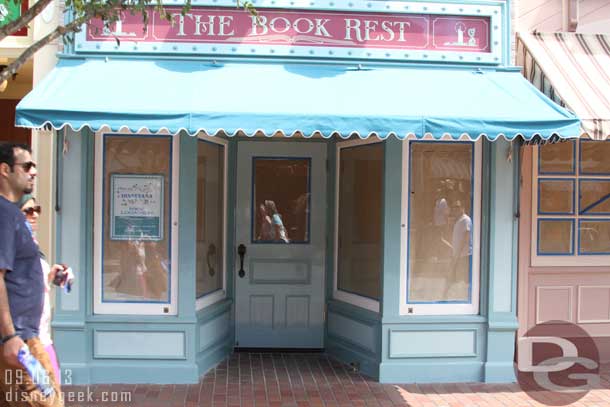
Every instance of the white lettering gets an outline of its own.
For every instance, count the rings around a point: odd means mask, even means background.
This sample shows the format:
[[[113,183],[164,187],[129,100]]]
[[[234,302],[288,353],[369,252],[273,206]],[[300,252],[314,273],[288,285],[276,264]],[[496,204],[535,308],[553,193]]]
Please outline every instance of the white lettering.
[[[315,35],[318,36],[331,37],[331,36],[324,25],[330,21],[330,19],[315,19],[316,28]]]
[[[311,32],[314,28],[314,24],[313,23],[310,19],[306,18],[297,18],[292,25],[292,26],[295,31],[300,34],[307,34]],[[299,29],[299,25],[300,23],[304,23],[305,27],[305,29],[303,30]]]
[[[192,19],[192,14],[188,13],[187,12],[184,16],[180,13],[176,13],[172,15],[174,18],[178,17],[178,23],[179,29],[178,36],[184,36],[186,35],[184,31],[184,21],[186,15]]]
[[[379,38],[378,36],[374,37],[374,38],[370,36],[371,32],[375,32],[377,28],[378,24],[379,23],[375,21],[365,20],[364,23],[365,23],[365,27],[364,32],[365,30],[365,34],[364,36],[366,41],[373,40],[378,40]]]
[[[395,34],[391,27],[392,23],[390,21],[384,20],[381,25],[381,27],[385,32],[389,34],[389,36],[382,35],[381,38],[382,41],[393,41],[395,36]]]
[[[405,27],[410,27],[412,23],[408,22],[395,22],[394,25],[398,25],[399,27],[399,33],[400,33],[398,42],[399,41],[403,42],[405,41],[405,37],[404,35],[405,31]]]
[[[266,17],[262,15],[258,15],[258,20],[256,16],[251,16],[252,22],[252,27],[251,34],[254,35],[264,35],[268,33],[267,21],[267,17]],[[260,29],[260,32],[257,31]]]
[[[230,36],[234,35],[234,30],[230,27],[233,22],[233,16],[226,16],[223,15],[219,16],[219,30],[218,35],[221,36]],[[225,32],[225,28],[232,30],[229,32]]]
[[[362,39],[360,29],[360,24],[361,24],[360,20],[356,19],[345,18],[345,27],[346,31],[344,40],[352,40],[351,31],[354,31],[355,36],[355,40],[358,42],[362,42]]]
[[[198,14],[195,18],[195,30],[194,35],[202,35],[202,33],[207,33],[212,36],[215,35],[214,31],[214,27],[216,16],[208,16],[208,22],[202,22],[202,17],[206,17]]]
[[[273,19],[272,19],[270,23],[270,26],[273,31],[277,33],[284,33],[288,31],[290,29],[291,25],[289,20],[283,17],[277,17]],[[284,26],[281,30],[279,26],[280,22]]]

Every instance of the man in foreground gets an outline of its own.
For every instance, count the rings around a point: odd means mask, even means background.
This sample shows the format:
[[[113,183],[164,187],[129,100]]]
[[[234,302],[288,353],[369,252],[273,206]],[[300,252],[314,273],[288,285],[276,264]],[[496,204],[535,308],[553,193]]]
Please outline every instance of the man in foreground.
[[[0,143],[0,376],[0,405],[19,406],[37,406],[52,407],[63,406],[59,385],[55,379],[49,358],[38,338],[40,321],[44,298],[44,285],[38,248],[34,241],[26,219],[15,203],[20,200],[23,194],[32,192],[37,171],[28,146],[5,143]],[[17,356],[24,343],[28,345],[30,352],[43,366],[55,391],[47,397],[43,395],[22,367]]]

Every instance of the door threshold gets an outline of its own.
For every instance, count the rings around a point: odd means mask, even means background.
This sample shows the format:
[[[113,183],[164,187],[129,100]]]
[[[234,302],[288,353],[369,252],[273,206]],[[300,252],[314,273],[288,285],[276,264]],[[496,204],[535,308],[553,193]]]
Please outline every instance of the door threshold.
[[[238,353],[242,352],[247,353],[324,353],[324,348],[259,348],[239,347],[235,347],[234,352]]]

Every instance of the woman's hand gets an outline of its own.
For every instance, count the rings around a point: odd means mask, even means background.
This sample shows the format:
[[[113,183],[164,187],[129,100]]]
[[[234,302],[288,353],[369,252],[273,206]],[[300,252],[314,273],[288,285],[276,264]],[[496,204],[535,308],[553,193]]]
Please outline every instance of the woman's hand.
[[[54,264],[50,267],[50,271],[48,275],[48,283],[51,284],[52,284],[58,271],[62,271],[64,270],[64,266],[60,264]]]

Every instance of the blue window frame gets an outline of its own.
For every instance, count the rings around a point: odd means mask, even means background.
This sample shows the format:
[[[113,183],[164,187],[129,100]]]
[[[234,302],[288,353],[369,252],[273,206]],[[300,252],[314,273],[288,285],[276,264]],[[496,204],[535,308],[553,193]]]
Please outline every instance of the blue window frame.
[[[538,255],[552,255],[559,256],[574,255],[574,219],[540,218],[538,220],[538,230],[537,251]],[[553,241],[550,239],[560,237],[566,234],[567,231],[567,239],[558,241]],[[567,245],[567,249],[563,249],[561,248]]]
[[[170,304],[171,280],[172,236],[169,232],[172,213],[172,160],[173,148],[171,136],[157,135],[104,134],[103,139],[102,164],[103,181],[102,186],[101,272],[101,303]],[[165,157],[155,161],[150,157]]]
[[[610,255],[610,219],[579,219],[578,238],[578,251],[580,255]]]
[[[407,285],[406,290],[406,304],[472,304],[473,268],[473,235],[475,228],[480,227],[474,212],[475,178],[475,142],[457,141],[436,141],[410,141],[409,146],[409,173],[407,190],[409,191],[406,272]],[[431,221],[435,226],[435,241],[441,242],[447,239],[453,239],[456,234],[455,229],[464,215],[470,224],[469,237],[470,254],[464,256],[452,253],[453,247],[444,254],[441,246],[429,246],[425,240],[431,238],[425,235],[421,227],[412,224],[416,218],[418,222],[429,217],[423,214],[432,215]],[[441,146],[456,146],[455,153],[443,160],[433,158],[430,160],[414,158],[414,148],[434,149]],[[418,289],[419,283],[437,271],[438,268],[446,269],[443,274],[454,277],[455,282],[449,277],[442,283],[445,287],[444,291],[433,289]],[[453,288],[461,282],[457,276],[462,273],[466,270],[466,291],[456,295],[462,298],[454,298]],[[469,162],[459,162],[458,157],[465,153]],[[429,164],[426,171],[418,166],[425,162]],[[450,261],[454,257],[464,261],[460,263]],[[434,190],[438,188],[440,192],[434,197]],[[463,210],[463,215],[457,213],[458,209]],[[442,206],[438,211],[440,215],[436,216],[436,209]],[[430,208],[434,208],[434,213],[428,213]],[[465,201],[463,193],[468,193]],[[426,197],[433,200],[424,201]],[[465,151],[457,151],[458,148]]]
[[[541,257],[568,256],[589,256],[590,262],[586,265],[596,265],[596,261],[607,262],[607,259],[593,260],[592,256],[610,256],[610,236],[606,236],[610,230],[610,153],[610,141],[584,140],[564,142],[553,145],[538,146],[537,163],[535,167],[534,188],[535,204],[533,225],[536,229],[533,241],[535,247],[534,254]],[[558,260],[556,265],[565,265],[564,260]],[[539,265],[553,265],[545,261]]]
[[[571,140],[548,145],[541,152],[540,150],[538,164],[538,174],[543,175],[576,175],[576,153],[577,149],[575,140]]]
[[[543,215],[573,215],[575,211],[575,179],[555,178],[538,178],[538,214]],[[539,198],[546,193],[563,194],[565,199],[542,200]]]
[[[602,216],[606,216],[610,215],[610,178],[604,179],[581,178],[579,181],[579,215]],[[590,197],[591,193],[593,193],[593,197]]]

